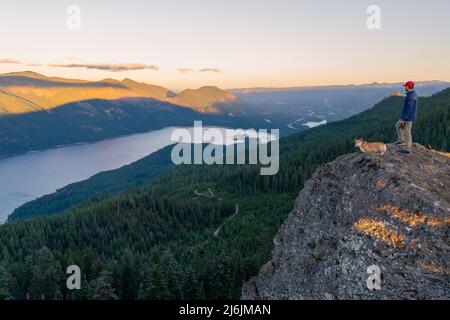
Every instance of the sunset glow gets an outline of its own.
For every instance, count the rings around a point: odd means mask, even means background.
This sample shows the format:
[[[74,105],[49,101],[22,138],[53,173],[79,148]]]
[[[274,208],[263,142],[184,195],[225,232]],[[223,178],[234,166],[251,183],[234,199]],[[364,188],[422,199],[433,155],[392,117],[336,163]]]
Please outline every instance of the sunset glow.
[[[98,80],[109,77],[118,79],[129,78],[165,86],[174,90],[205,85],[215,85],[225,88],[248,87],[273,87],[380,82],[398,82],[406,79],[423,80],[450,80],[450,42],[443,39],[450,33],[450,2],[446,0],[427,1],[418,0],[405,3],[382,0],[376,1],[381,10],[381,30],[369,30],[366,25],[368,15],[366,11],[371,2],[356,0],[341,2],[326,0],[312,2],[295,0],[238,1],[232,0],[223,2],[198,0],[188,1],[175,0],[157,1],[130,0],[126,2],[101,0],[97,1],[77,0],[73,2],[50,0],[35,2],[18,0],[7,4],[8,10],[0,10],[0,24],[2,32],[2,48],[0,58],[0,73],[29,70],[52,76]],[[68,29],[67,20],[71,17],[66,11],[71,4],[80,8],[80,30]]]

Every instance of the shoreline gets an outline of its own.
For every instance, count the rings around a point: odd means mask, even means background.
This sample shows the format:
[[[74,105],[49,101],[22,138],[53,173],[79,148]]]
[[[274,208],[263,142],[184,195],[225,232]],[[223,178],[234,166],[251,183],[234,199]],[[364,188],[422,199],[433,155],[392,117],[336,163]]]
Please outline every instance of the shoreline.
[[[68,144],[58,145],[51,147],[40,149],[32,150],[14,154],[4,155],[0,155],[0,160],[21,156],[37,153],[60,149],[63,148],[79,146],[88,145],[104,142],[135,135],[144,134],[156,131],[166,129],[164,128],[169,128],[171,127],[167,127],[159,129],[144,132],[128,134],[117,136],[89,142],[79,142]]]
[[[51,147],[41,149],[31,150],[14,154],[2,155],[0,153],[0,161],[6,159],[38,153],[61,149],[64,148],[80,146],[90,145],[103,142],[111,141],[117,139],[134,136],[137,135],[141,135],[170,128],[175,128],[173,129],[182,128],[192,128],[192,126],[166,126],[161,128],[142,132],[138,132],[116,136],[88,142],[77,142],[75,143],[58,145]],[[207,125],[202,128],[213,128],[236,129],[241,129],[246,130],[250,128],[245,129],[241,128],[235,128],[227,126],[211,125]]]

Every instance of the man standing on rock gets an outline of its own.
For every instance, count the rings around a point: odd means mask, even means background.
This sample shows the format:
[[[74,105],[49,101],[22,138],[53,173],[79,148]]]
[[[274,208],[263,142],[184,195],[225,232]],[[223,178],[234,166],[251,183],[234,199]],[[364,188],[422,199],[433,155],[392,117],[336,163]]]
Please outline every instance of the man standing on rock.
[[[396,144],[406,145],[406,148],[402,148],[399,152],[405,154],[410,154],[412,150],[413,145],[412,136],[412,123],[416,120],[417,116],[418,102],[418,97],[415,91],[415,82],[409,81],[404,85],[406,92],[406,97],[404,106],[399,120],[396,125],[396,128],[398,136],[398,140]]]

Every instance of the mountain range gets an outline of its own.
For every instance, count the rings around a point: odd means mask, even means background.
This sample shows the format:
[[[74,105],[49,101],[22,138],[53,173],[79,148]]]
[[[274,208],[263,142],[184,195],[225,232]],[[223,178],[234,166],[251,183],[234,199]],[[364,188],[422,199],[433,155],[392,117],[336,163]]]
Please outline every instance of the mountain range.
[[[226,103],[234,101],[236,97],[231,93],[215,87],[203,87],[196,90],[188,89],[177,94],[163,87],[144,83],[139,83],[128,78],[121,81],[113,79],[106,79],[99,81],[91,81],[68,79],[56,77],[49,77],[29,71],[4,74],[0,75],[0,113],[15,114],[46,110],[50,110],[63,105],[75,102],[94,99],[113,100],[117,99],[138,97],[143,98],[151,98],[162,101],[193,109],[200,112],[219,112],[215,107],[215,103]]]

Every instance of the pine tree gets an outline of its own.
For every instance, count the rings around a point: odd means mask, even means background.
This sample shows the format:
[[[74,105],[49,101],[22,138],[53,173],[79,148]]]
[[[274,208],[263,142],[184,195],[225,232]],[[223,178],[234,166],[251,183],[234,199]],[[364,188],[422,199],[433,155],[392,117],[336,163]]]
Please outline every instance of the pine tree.
[[[0,301],[3,300],[12,300],[14,299],[12,295],[9,290],[9,285],[10,281],[8,272],[7,271],[4,267],[0,265]]]
[[[32,276],[30,281],[29,294],[30,299],[35,300],[49,300],[60,299],[62,298],[60,286],[60,282],[62,273],[61,267],[54,257],[51,251],[46,247],[41,248],[37,253],[34,260],[34,265],[32,269]]]
[[[95,281],[94,286],[94,290],[93,299],[96,300],[117,300],[118,298],[112,285],[112,273],[107,270],[102,270],[100,274],[98,279]]]
[[[179,263],[175,258],[170,252],[165,252],[162,258],[162,262],[166,267],[167,270],[169,270],[167,277],[167,282],[171,292],[172,292],[172,298],[176,300],[184,300],[182,279],[183,275],[183,271]]]
[[[131,250],[126,250],[118,266],[117,271],[117,279],[118,284],[117,286],[119,295],[121,300],[131,300],[135,299],[138,293],[140,272],[137,272],[135,264],[135,258]]]
[[[166,273],[164,272],[159,263],[152,262],[149,263],[147,276],[145,281],[140,291],[139,298],[143,300],[167,300],[171,298],[171,293],[168,287],[168,281]]]
[[[205,298],[205,291],[203,283],[198,280],[197,276],[193,270],[186,270],[186,272],[184,282],[185,287],[184,292],[185,298],[189,300],[200,300]]]

